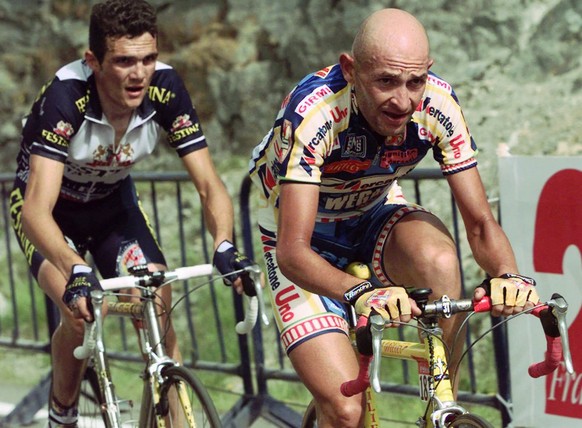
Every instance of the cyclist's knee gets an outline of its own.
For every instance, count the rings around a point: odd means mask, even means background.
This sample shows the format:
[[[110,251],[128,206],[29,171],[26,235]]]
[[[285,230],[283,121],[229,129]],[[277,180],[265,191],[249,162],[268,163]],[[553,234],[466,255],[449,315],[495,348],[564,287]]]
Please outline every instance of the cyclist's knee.
[[[363,402],[355,397],[351,399],[346,399],[336,400],[330,403],[320,405],[319,408],[322,413],[320,422],[324,422],[323,426],[344,427],[361,427],[364,414]]]
[[[421,284],[425,286],[430,286],[435,294],[435,298],[439,297],[443,294],[447,294],[452,297],[456,295],[459,290],[460,284],[460,278],[459,274],[460,270],[458,257],[454,247],[450,248],[444,248],[441,246],[427,246],[420,249],[415,260],[411,274],[412,284]]]
[[[416,258],[420,260],[425,261],[424,265],[430,270],[448,272],[455,269],[458,265],[458,259],[455,246],[453,242],[442,242],[431,245],[424,245],[417,248]]]

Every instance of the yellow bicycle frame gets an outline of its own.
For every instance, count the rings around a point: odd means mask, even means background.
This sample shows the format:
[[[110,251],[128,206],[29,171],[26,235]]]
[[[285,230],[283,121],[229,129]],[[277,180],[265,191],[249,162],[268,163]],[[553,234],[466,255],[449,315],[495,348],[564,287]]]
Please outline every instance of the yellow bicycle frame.
[[[429,385],[425,385],[429,388],[429,394],[426,399],[430,400],[434,397],[440,402],[452,402],[455,400],[451,383],[447,368],[447,361],[445,348],[440,337],[433,337],[429,334],[423,334],[423,343],[412,342],[390,339],[383,339],[381,344],[382,358],[388,358],[415,361],[418,365],[418,371],[419,375],[428,375],[430,380]],[[380,428],[374,396],[371,386],[365,391],[366,405],[365,428]],[[426,422],[426,427],[432,427],[434,426],[430,417],[432,412],[428,412]],[[429,363],[432,359],[433,363],[429,368]],[[430,356],[432,348],[432,358]],[[428,367],[428,372],[424,369]]]

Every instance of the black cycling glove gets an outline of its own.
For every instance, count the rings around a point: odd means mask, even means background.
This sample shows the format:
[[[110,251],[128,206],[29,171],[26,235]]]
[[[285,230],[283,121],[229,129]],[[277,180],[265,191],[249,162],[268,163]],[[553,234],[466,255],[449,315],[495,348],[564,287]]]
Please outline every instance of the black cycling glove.
[[[78,264],[73,266],[71,275],[65,287],[65,291],[63,298],[64,303],[70,308],[79,297],[89,297],[90,291],[97,290],[103,290],[96,276],[91,268],[85,265]],[[91,305],[89,301],[87,305]]]
[[[239,271],[255,264],[250,259],[243,254],[239,252],[233,244],[227,240],[224,240],[217,248],[214,254],[213,263],[219,272],[224,276],[223,280],[226,285],[230,285],[240,277],[242,278],[244,292],[249,296],[255,296],[256,292],[253,281],[251,279],[248,272],[239,272],[233,273],[231,272]]]

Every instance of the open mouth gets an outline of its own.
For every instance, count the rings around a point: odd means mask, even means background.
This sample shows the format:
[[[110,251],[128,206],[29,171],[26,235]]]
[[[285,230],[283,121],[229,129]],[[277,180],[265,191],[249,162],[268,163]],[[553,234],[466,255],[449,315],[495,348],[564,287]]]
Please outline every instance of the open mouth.
[[[128,86],[130,87],[126,87],[126,92],[132,97],[140,97],[143,92],[144,87],[142,86]]]
[[[406,121],[409,115],[406,113],[401,114],[399,113],[387,112],[383,112],[384,116],[391,122],[396,124],[400,124],[405,121]]]

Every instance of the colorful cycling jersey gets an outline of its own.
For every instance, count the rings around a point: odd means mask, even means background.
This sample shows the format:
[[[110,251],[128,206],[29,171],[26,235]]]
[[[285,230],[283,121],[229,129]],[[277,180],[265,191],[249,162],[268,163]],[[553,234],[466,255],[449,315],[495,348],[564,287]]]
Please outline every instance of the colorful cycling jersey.
[[[408,173],[417,165],[430,148],[444,175],[452,174],[476,166],[476,146],[466,124],[457,98],[451,85],[430,72],[424,94],[403,135],[385,138],[372,131],[358,110],[352,87],[343,77],[340,66],[336,64],[306,76],[284,100],[272,129],[254,150],[250,164],[251,177],[270,207],[278,208],[279,182],[286,181],[312,183],[320,186],[317,222],[329,222],[355,217],[391,195],[389,190],[397,188],[396,179]]]
[[[146,97],[131,118],[124,136],[115,145],[115,131],[102,112],[92,71],[81,59],[60,69],[53,80],[43,87],[29,114],[25,119],[20,151],[18,157],[17,177],[27,183],[29,171],[29,160],[31,153],[66,163],[60,194],[62,198],[83,202],[100,199],[112,193],[129,173],[135,163],[152,153],[162,134],[166,132],[168,141],[181,157],[207,145],[195,110],[183,82],[174,69],[165,64],[158,62]]]

